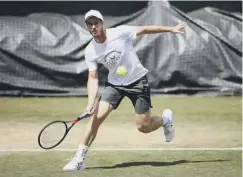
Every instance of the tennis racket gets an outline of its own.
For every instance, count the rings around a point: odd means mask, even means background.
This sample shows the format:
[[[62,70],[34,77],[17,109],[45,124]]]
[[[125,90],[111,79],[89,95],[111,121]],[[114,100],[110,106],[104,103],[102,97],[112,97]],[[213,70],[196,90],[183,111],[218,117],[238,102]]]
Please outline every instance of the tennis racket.
[[[65,139],[67,135],[75,124],[76,124],[81,120],[89,117],[90,116],[86,113],[84,113],[80,115],[74,120],[65,121],[63,120],[56,120],[49,123],[43,127],[39,133],[38,138],[38,143],[41,148],[48,150],[48,149],[52,149],[56,147]],[[96,98],[93,108],[94,107],[95,109],[97,105],[99,100],[100,96]]]

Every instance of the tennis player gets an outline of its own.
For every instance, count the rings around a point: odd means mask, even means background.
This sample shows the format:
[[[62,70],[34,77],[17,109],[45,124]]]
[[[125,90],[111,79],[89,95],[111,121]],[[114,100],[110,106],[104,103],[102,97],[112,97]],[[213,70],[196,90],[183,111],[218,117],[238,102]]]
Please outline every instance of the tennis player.
[[[176,26],[172,27],[158,26],[130,26],[124,25],[113,28],[104,29],[104,22],[102,14],[98,11],[94,10],[90,10],[85,15],[85,22],[88,30],[93,37],[92,41],[88,45],[85,50],[85,58],[89,71],[87,86],[88,90],[88,103],[85,111],[91,115],[86,132],[80,144],[76,153],[72,159],[63,169],[65,171],[69,171],[85,169],[85,156],[89,148],[96,137],[99,127],[109,114],[118,107],[125,96],[129,98],[134,106],[135,114],[135,119],[138,130],[143,133],[149,133],[162,127],[166,143],[173,140],[175,128],[172,122],[173,118],[172,111],[168,109],[164,110],[160,116],[151,116],[151,110],[150,87],[146,76],[148,71],[141,63],[133,47],[133,40],[138,36],[146,34],[151,34],[167,32],[178,33],[183,33],[182,29],[186,26],[186,23],[180,23]],[[93,107],[98,91],[99,82],[97,68],[98,63],[102,64],[109,70],[108,79],[101,97],[99,104],[96,108]],[[127,70],[126,74],[118,75],[116,69],[120,66],[124,66]]]

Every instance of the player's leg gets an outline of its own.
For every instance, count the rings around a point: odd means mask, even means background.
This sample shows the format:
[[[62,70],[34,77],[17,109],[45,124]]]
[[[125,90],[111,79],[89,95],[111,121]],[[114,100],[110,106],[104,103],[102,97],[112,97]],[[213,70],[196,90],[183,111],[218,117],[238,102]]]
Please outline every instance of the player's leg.
[[[134,93],[133,94],[129,94],[128,96],[132,102],[134,106],[136,114],[135,115],[137,128],[140,132],[147,133],[154,131],[161,127],[163,124],[163,119],[160,115],[156,116],[151,116],[151,110],[150,97],[145,96],[140,94]]]
[[[96,109],[95,113],[91,116],[86,128],[86,131],[82,140],[74,156],[70,162],[64,166],[63,170],[66,171],[71,171],[84,169],[86,168],[85,161],[85,156],[87,152],[90,145],[91,145],[95,138],[97,134],[99,128],[101,124],[106,118],[112,110],[113,109],[111,105],[108,103],[101,101],[100,101]]]
[[[113,109],[116,109],[119,105],[123,97],[123,95],[118,91],[114,88],[110,86],[106,86],[105,89],[98,106],[95,111],[94,115],[90,118],[90,120],[87,125],[86,131],[77,151],[74,157],[63,169],[65,171],[69,171],[85,169],[86,168],[85,163],[85,157],[89,147],[90,147],[96,136],[99,128],[102,123]]]
[[[81,139],[80,147],[90,147],[96,136],[99,128],[102,123],[110,113],[110,112],[118,107],[120,103],[123,98],[124,97],[122,92],[116,89],[116,88],[109,84],[106,84],[106,86],[103,94],[102,95],[99,105],[96,110],[94,115],[91,118],[88,124],[87,125],[86,131],[82,140]]]
[[[174,132],[175,128],[172,121],[173,120],[172,111],[168,109],[167,109],[163,111],[163,113],[159,116],[151,116],[150,113],[151,115],[150,111],[143,113],[137,112],[135,116],[136,118],[137,129],[141,132],[145,133],[149,133],[156,130],[161,127],[163,127],[165,139],[166,142],[171,142],[174,137]]]
[[[112,105],[108,103],[101,100],[97,108],[97,112],[91,117],[90,116],[90,120],[87,125],[86,130],[86,131],[82,140],[81,141],[80,145],[82,148],[82,145],[89,147],[90,147],[96,136],[99,128],[102,123],[110,113],[113,109]]]
[[[143,77],[142,79],[133,86],[133,88],[128,90],[128,96],[134,105],[136,114],[135,113],[137,127],[140,132],[147,133],[154,131],[161,127],[163,127],[166,142],[170,142],[173,139],[174,135],[174,126],[172,122],[172,114],[171,110],[168,109],[164,110],[162,114],[158,116],[151,116],[151,107],[150,89],[147,78]]]
[[[149,109],[149,111],[144,113],[138,112],[136,112],[135,116],[137,128],[140,132],[145,133],[149,133],[156,130],[161,127],[163,123],[162,118],[161,116],[151,116],[151,112]]]

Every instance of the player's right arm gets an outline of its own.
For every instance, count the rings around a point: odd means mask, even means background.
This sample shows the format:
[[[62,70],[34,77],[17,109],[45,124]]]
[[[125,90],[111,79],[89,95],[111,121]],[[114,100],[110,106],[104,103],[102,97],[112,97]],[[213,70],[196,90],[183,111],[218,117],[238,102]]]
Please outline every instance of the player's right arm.
[[[97,94],[98,94],[99,83],[98,76],[98,72],[97,70],[95,71],[89,71],[88,78],[87,86],[88,94],[88,103],[86,108],[86,112],[90,114],[92,114],[94,110],[93,108]]]
[[[98,65],[96,61],[92,59],[92,51],[86,48],[85,53],[85,58],[88,68],[89,71],[87,85],[88,99],[88,103],[85,111],[90,114],[93,114],[94,110],[93,107],[98,93],[99,83],[98,74],[98,70],[97,72]]]

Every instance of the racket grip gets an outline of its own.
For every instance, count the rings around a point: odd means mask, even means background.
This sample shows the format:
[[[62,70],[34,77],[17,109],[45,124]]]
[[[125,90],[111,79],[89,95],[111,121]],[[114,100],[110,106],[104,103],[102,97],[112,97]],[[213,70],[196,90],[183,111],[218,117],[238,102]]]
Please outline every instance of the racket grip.
[[[88,115],[87,113],[82,113],[84,114],[79,115],[77,119],[78,120],[80,120],[89,116]]]

